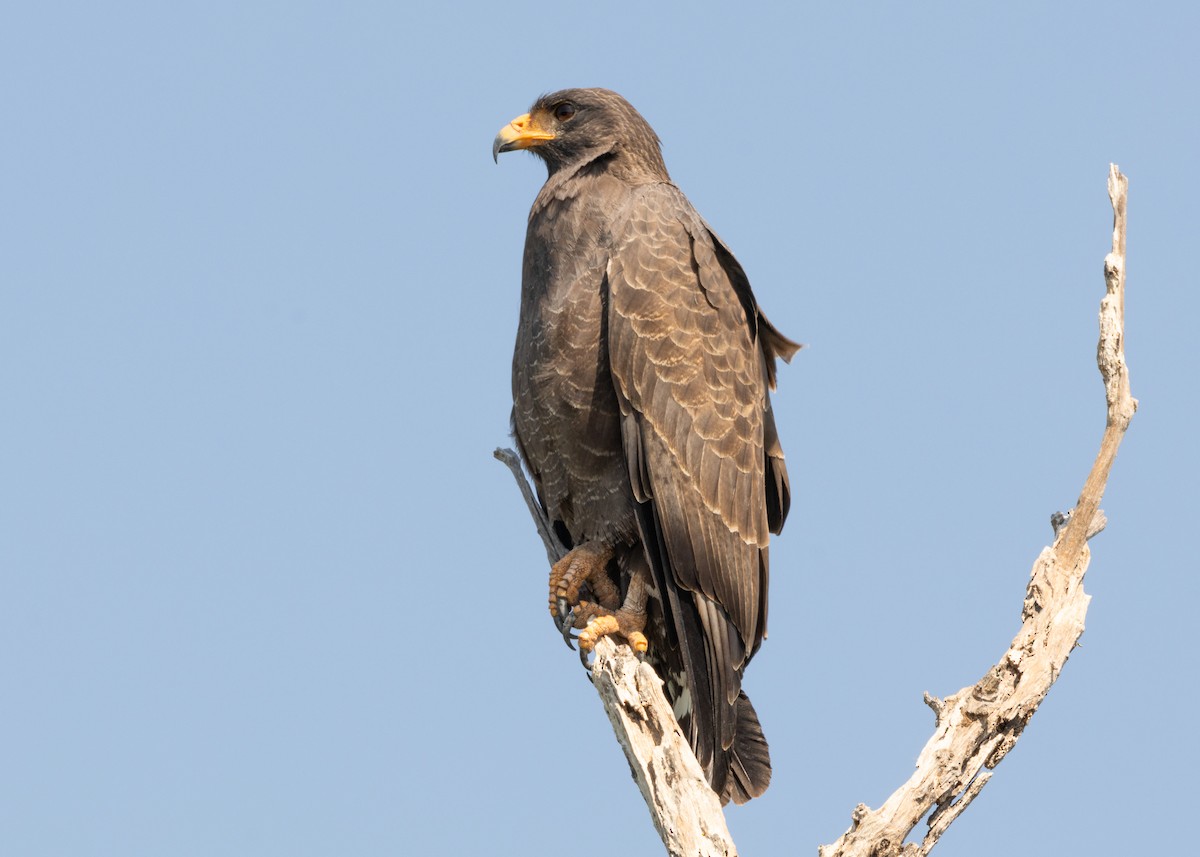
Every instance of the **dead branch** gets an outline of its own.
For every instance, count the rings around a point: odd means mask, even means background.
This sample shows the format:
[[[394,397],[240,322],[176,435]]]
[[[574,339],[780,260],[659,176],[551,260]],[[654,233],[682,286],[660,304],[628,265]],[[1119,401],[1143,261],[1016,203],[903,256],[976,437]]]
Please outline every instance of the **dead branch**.
[[[913,775],[876,811],[861,804],[853,811],[851,828],[833,844],[819,848],[820,857],[915,857],[928,854],[943,833],[981,791],[991,777],[990,772],[1012,748],[1058,676],[1084,629],[1084,619],[1090,598],[1082,588],[1090,557],[1087,540],[1105,525],[1099,505],[1117,449],[1135,411],[1123,349],[1127,178],[1112,164],[1107,185],[1114,212],[1113,245],[1105,260],[1106,295],[1101,302],[1098,364],[1106,389],[1107,419],[1100,450],[1077,503],[1057,531],[1053,547],[1045,548],[1034,564],[1022,611],[1022,626],[1003,657],[978,683],[942,700],[925,695],[937,718],[935,732],[919,755]],[[928,829],[920,843],[904,843],[907,836],[928,812]]]
[[[1127,179],[1111,164],[1108,185],[1114,212],[1113,250],[1105,259],[1106,297],[1101,301],[1098,363],[1105,386],[1108,414],[1100,451],[1074,509],[1066,515],[1054,515],[1055,541],[1035,561],[1024,601],[1021,628],[1002,658],[978,683],[942,700],[926,694],[924,699],[936,715],[936,729],[919,756],[914,774],[876,811],[861,803],[853,812],[851,828],[833,844],[819,847],[820,857],[916,857],[928,854],[951,823],[967,808],[991,778],[991,771],[1009,752],[1057,678],[1084,629],[1084,619],[1090,598],[1081,585],[1091,556],[1086,542],[1106,525],[1099,505],[1117,449],[1138,405],[1131,395],[1123,348]],[[596,648],[592,677],[657,828],[671,857],[730,857],[736,854],[717,796],[711,791],[650,666],[639,662],[629,648],[604,637]],[[494,455],[513,471],[552,563],[566,553],[522,473],[518,456],[510,449],[497,449]],[[928,813],[927,831],[921,842],[905,844],[906,837]]]
[[[592,677],[663,843],[672,857],[736,857],[736,850],[728,830],[719,799],[710,786],[663,693],[661,680],[647,663],[639,662],[629,647],[604,636],[597,645]]]

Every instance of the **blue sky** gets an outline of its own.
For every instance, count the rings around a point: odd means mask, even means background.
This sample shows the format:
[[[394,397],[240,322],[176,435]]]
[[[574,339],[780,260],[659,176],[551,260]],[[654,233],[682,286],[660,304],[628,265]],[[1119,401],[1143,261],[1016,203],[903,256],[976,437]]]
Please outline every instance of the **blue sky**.
[[[1072,506],[1097,448],[1105,415],[1093,350],[1111,220],[1104,179],[1111,160],[1131,177],[1127,353],[1140,406],[1104,500],[1110,529],[1094,540],[1087,632],[1053,692],[981,797],[951,829],[936,853],[983,855],[1180,851],[1185,829],[1159,821],[1163,803],[1193,800],[1195,516],[1197,389],[1195,265],[1200,14],[1189,4],[701,4],[413,4],[41,4],[5,13],[0,37],[0,615],[0,850],[11,855],[323,855],[401,853],[658,853],[658,842],[593,692],[545,617],[545,556],[508,474],[490,455],[508,436],[509,378],[525,217],[545,171],[528,155],[489,156],[493,134],[544,90],[596,84],[622,91],[657,128],[671,175],[739,256],[770,319],[808,347],[783,371],[776,406],[796,498],[786,532],[772,547],[771,635],[745,678],[772,747],[776,778],[767,796],[727,815],[742,854],[809,853],[843,833],[856,802],[877,806],[906,777],[933,724],[920,693],[949,694],[979,679],[1015,634],[1028,568],[1050,536],[1049,513]]]

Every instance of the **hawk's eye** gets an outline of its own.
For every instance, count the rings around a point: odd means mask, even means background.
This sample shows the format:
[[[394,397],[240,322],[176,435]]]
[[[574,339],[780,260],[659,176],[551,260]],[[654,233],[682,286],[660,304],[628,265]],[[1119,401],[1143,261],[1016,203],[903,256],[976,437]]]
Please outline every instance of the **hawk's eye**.
[[[557,120],[562,121],[568,120],[574,116],[576,112],[575,106],[569,102],[565,102],[555,106],[554,115]]]

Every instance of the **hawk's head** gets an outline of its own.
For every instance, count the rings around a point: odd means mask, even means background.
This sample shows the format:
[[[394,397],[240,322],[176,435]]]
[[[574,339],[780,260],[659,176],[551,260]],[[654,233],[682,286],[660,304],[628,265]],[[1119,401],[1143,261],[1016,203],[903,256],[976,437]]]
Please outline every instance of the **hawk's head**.
[[[518,149],[527,149],[544,160],[551,174],[564,167],[585,163],[606,156],[619,163],[622,172],[630,175],[641,173],[657,179],[668,180],[658,138],[646,120],[619,94],[605,89],[565,89],[540,97],[526,114],[521,115],[502,128],[493,143],[493,155]]]

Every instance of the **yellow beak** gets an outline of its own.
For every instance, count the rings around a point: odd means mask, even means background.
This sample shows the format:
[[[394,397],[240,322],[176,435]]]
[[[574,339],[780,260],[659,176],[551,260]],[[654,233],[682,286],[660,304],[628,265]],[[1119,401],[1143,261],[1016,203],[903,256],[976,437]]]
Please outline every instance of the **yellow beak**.
[[[555,138],[554,134],[541,128],[531,115],[527,113],[516,118],[502,128],[495,138],[493,145],[493,159],[498,162],[498,153],[537,146]]]

